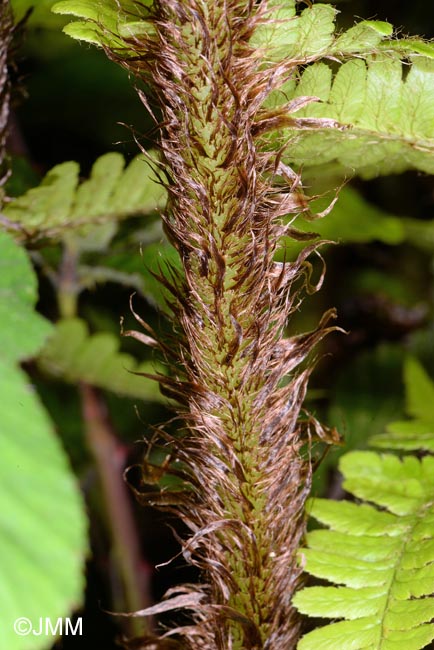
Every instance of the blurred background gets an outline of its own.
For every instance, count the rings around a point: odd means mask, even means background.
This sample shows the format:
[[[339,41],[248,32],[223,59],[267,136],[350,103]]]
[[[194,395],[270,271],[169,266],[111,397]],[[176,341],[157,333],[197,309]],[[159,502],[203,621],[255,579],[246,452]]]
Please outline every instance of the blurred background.
[[[157,271],[161,257],[170,258],[158,218],[162,195],[151,189],[149,207],[137,215],[133,207],[110,233],[100,232],[96,244],[83,232],[79,242],[65,235],[30,243],[30,253],[39,277],[39,311],[54,322],[61,316],[75,319],[76,325],[59,336],[56,349],[49,350],[39,362],[25,366],[52,419],[85,497],[90,534],[85,601],[80,612],[86,632],[82,637],[63,637],[54,647],[72,650],[100,647],[113,650],[124,636],[140,634],[142,623],[108,614],[114,611],[132,611],[160,599],[169,586],[197,578],[181,559],[155,569],[180,552],[170,528],[183,532],[179,522],[139,504],[121,477],[127,466],[129,483],[139,488],[143,481],[159,483],[160,475],[156,467],[168,456],[159,443],[157,427],[172,416],[164,399],[148,380],[127,386],[110,376],[92,378],[72,364],[74,341],[103,335],[111,355],[128,354],[148,372],[157,363],[151,350],[132,338],[120,338],[120,319],[125,318],[124,329],[135,328],[128,301],[135,291],[134,308],[146,322],[160,331],[171,331],[159,310],[164,307],[161,290],[148,269]],[[388,422],[404,418],[405,388],[402,375],[404,359],[409,352],[419,358],[428,373],[434,378],[433,272],[434,268],[434,178],[415,171],[351,184],[358,194],[348,198],[348,231],[358,232],[325,251],[327,274],[323,291],[306,301],[293,329],[312,328],[326,308],[337,307],[339,323],[349,334],[330,336],[321,348],[308,397],[308,407],[319,418],[340,431],[346,448],[363,448],[368,437],[383,431]],[[62,19],[48,13],[52,2],[39,0],[21,33],[16,48],[9,148],[13,172],[7,191],[17,197],[36,185],[52,167],[71,160],[79,163],[81,180],[88,177],[96,160],[108,152],[118,152],[129,165],[139,151],[138,144],[149,149],[154,128],[126,72],[107,60],[102,50],[78,44],[61,33]],[[340,27],[350,27],[356,18],[388,20],[407,34],[434,38],[434,4],[417,0],[399,3],[394,0],[343,0],[338,3]],[[342,493],[335,465],[341,449],[328,452],[315,480],[315,493],[339,498]],[[405,235],[395,242],[375,221],[378,215],[388,218],[388,228],[404,227]],[[13,3],[19,18],[31,5],[27,0]],[[100,348],[90,349],[84,365],[96,363]],[[154,436],[157,443],[150,457],[145,442]],[[339,228],[326,236],[342,240]],[[116,368],[131,367],[125,356]],[[79,283],[72,288],[68,285],[79,273]],[[53,364],[61,349],[65,358]]]

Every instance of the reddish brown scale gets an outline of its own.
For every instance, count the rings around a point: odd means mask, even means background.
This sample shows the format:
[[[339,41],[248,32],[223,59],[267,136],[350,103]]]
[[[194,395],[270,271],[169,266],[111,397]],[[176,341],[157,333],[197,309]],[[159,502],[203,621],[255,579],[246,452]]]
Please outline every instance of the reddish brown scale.
[[[258,4],[233,0],[167,0],[155,3],[154,35],[130,39],[128,45],[135,50],[135,57],[120,62],[149,83],[162,113],[160,146],[166,167],[169,202],[163,218],[167,235],[180,254],[184,277],[163,281],[176,298],[172,306],[178,340],[173,351],[162,345],[165,356],[173,354],[173,378],[160,378],[163,388],[183,406],[178,410],[185,423],[185,435],[179,440],[161,432],[184,468],[186,493],[141,495],[143,500],[174,510],[191,529],[191,536],[182,542],[184,558],[201,569],[204,585],[187,586],[169,594],[169,600],[149,610],[149,614],[185,606],[192,611],[193,624],[171,630],[166,635],[179,639],[179,647],[204,650],[290,650],[296,647],[299,625],[290,599],[299,585],[301,571],[295,556],[304,535],[304,505],[310,489],[311,470],[308,449],[313,435],[329,441],[331,435],[313,418],[299,419],[311,367],[297,370],[317,342],[329,331],[330,311],[313,332],[284,339],[284,330],[289,318],[298,307],[303,292],[319,289],[322,279],[310,286],[311,266],[306,258],[318,247],[311,244],[293,261],[278,265],[273,259],[283,236],[307,237],[282,223],[282,215],[307,211],[309,205],[302,190],[299,176],[280,163],[280,154],[264,150],[264,133],[291,122],[290,112],[300,107],[300,102],[273,110],[264,108],[265,99],[295,72],[294,61],[262,65],[262,53],[248,45],[254,30],[270,19],[266,1]],[[164,647],[165,641],[152,641],[144,647]],[[289,374],[289,382],[281,387],[281,380]]]

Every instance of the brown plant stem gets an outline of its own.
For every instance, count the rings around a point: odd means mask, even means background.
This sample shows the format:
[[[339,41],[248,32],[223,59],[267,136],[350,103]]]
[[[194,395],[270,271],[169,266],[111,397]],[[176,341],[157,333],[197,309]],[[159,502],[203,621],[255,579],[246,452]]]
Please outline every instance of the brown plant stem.
[[[128,52],[135,53],[120,62],[149,83],[162,114],[160,143],[170,201],[163,216],[166,233],[180,256],[183,272],[172,280],[160,278],[173,294],[172,308],[176,333],[171,351],[164,341],[159,346],[173,366],[173,378],[160,377],[161,386],[180,403],[178,412],[185,422],[184,434],[178,438],[163,433],[184,473],[186,492],[175,501],[163,490],[160,504],[178,512],[192,533],[183,543],[184,558],[202,571],[203,585],[187,586],[171,602],[174,610],[181,602],[193,612],[194,624],[170,631],[180,639],[180,647],[204,650],[293,650],[297,643],[300,622],[291,601],[300,584],[302,570],[296,556],[305,532],[304,507],[311,483],[310,446],[314,435],[329,441],[331,437],[315,418],[301,411],[312,366],[306,359],[314,346],[331,329],[327,324],[334,312],[329,312],[314,331],[286,338],[286,323],[299,306],[304,291],[311,293],[320,288],[323,274],[315,285],[311,283],[312,267],[307,257],[319,247],[312,243],[294,259],[277,264],[275,257],[285,237],[300,236],[282,217],[307,210],[299,176],[281,163],[279,154],[268,150],[264,134],[289,122],[291,105],[272,110],[266,106],[271,93],[296,73],[296,61],[272,62],[250,44],[256,31],[271,21],[274,3],[233,0],[154,0],[152,27],[128,38]],[[170,609],[170,599],[160,606]],[[152,494],[149,503],[159,503]]]
[[[113,542],[114,561],[119,571],[123,585],[124,597],[124,605],[128,611],[135,611],[151,605],[150,571],[142,559],[138,535],[127,487],[123,477],[125,466],[125,450],[118,440],[110,423],[105,405],[95,388],[83,382],[80,386],[80,392],[87,445],[93,456],[100,481],[110,531]],[[144,619],[127,618],[130,633],[135,637],[149,630],[152,621]]]
[[[78,387],[80,396],[86,442],[95,464],[101,487],[110,537],[112,541],[113,560],[122,584],[122,597],[119,606],[129,612],[150,606],[152,602],[151,591],[151,570],[142,558],[137,529],[127,487],[123,477],[126,460],[125,450],[119,441],[110,421],[104,400],[95,387],[81,382]],[[60,268],[56,282],[59,311],[62,318],[72,318],[77,315],[79,284],[77,274],[80,252],[74,241],[65,241]],[[138,620],[134,618],[124,619],[124,624],[128,631],[129,636],[140,636],[150,632],[152,625],[152,618]]]

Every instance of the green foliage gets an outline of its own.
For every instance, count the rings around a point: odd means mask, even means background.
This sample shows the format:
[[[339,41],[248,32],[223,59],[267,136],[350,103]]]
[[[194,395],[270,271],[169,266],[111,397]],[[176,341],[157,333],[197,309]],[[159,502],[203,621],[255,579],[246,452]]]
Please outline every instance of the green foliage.
[[[267,5],[279,8],[272,14],[277,20],[263,26],[256,31],[251,43],[256,46],[264,48],[268,57],[276,62],[287,57],[295,59],[302,64],[321,57],[346,57],[356,54],[365,56],[376,52],[379,48],[385,51],[396,51],[402,55],[417,54],[434,57],[434,45],[417,39],[393,39],[393,28],[390,23],[382,21],[364,20],[342,33],[335,31],[335,20],[338,12],[332,5],[319,3],[305,9],[297,15],[295,0],[286,0],[285,4],[277,0],[273,0]]]
[[[287,130],[283,137],[293,139],[287,156],[292,163],[318,166],[336,162],[347,174],[357,173],[367,178],[381,174],[401,172],[408,168],[416,168],[429,173],[434,173],[433,155],[434,147],[434,62],[431,57],[413,56],[405,69],[398,53],[391,51],[371,54],[365,61],[359,58],[343,63],[334,75],[330,66],[323,63],[317,63],[305,69],[293,91],[293,97],[315,94],[321,101],[304,108],[297,113],[297,118],[307,120],[305,130]],[[334,128],[320,122],[324,118],[334,121]]]
[[[409,451],[425,450],[434,453],[434,384],[419,362],[414,357],[409,357],[406,361],[404,368],[404,380],[406,388],[406,412],[414,419],[394,422],[387,426],[387,432],[372,437],[370,443],[376,447]]]
[[[403,360],[403,353],[399,345],[383,344],[374,349],[365,351],[342,368],[337,376],[336,381],[329,389],[330,396],[327,417],[328,424],[336,428],[343,437],[344,446],[331,449],[313,476],[313,495],[322,496],[328,487],[330,472],[336,467],[338,458],[345,452],[356,449],[364,449],[371,441],[374,434],[380,434],[393,417],[401,415],[402,405],[402,397],[400,389],[400,378]]]
[[[32,389],[26,374],[1,359],[0,364],[0,475],[1,479],[0,516],[0,569],[2,576],[2,588],[0,596],[0,624],[2,632],[2,647],[12,650],[29,650],[48,647],[53,641],[51,636],[18,636],[13,629],[13,622],[20,617],[29,617],[37,630],[40,618],[50,617],[54,621],[69,614],[80,605],[84,588],[84,560],[87,549],[86,520],[84,505],[64,452],[57,439],[50,421]]]
[[[41,346],[51,330],[50,324],[35,312],[34,308],[37,298],[37,280],[25,251],[14,243],[10,235],[0,231],[0,317],[2,346],[0,358],[5,362],[9,362],[26,359],[34,355]]]
[[[419,460],[411,456],[401,460],[391,455],[381,455],[371,452],[353,452],[341,458],[340,469],[344,477],[344,489],[366,503],[340,502],[316,499],[311,502],[311,515],[330,529],[312,531],[307,538],[308,548],[301,551],[301,559],[308,573],[339,586],[313,587],[305,588],[296,595],[294,603],[300,611],[311,616],[345,620],[329,624],[305,635],[298,644],[298,650],[391,650],[397,647],[404,647],[408,650],[420,650],[434,638],[434,599],[431,595],[434,591],[434,537],[433,533],[434,513],[434,458],[428,457]]]
[[[339,243],[364,243],[374,241],[379,241],[389,245],[398,245],[406,240],[407,231],[402,219],[396,216],[387,213],[363,198],[362,194],[348,185],[339,190],[339,197],[332,209],[325,217],[310,221],[303,215],[294,220],[294,226],[301,232],[313,232],[322,239]],[[334,197],[328,191],[323,197],[313,200],[310,205],[311,213],[318,214],[327,209]],[[294,254],[303,248],[303,242],[297,242],[287,236],[282,241],[283,245],[280,255],[285,251],[289,251]],[[416,220],[408,219],[409,229]],[[315,179],[311,181],[315,187]]]
[[[17,361],[34,356],[51,330],[49,323],[33,311],[36,295],[36,278],[25,252],[5,232],[0,232],[0,302],[1,306],[0,323],[0,430],[0,569],[2,576],[2,589],[0,593],[0,625],[2,637],[2,646],[11,650],[30,650],[47,647],[47,636],[19,636],[14,632],[13,623],[19,617],[28,617],[38,630],[40,617],[49,617],[53,620],[67,615],[80,604],[84,586],[83,563],[87,548],[85,512],[77,485],[72,475],[66,458],[49,420],[24,372],[15,366]]]
[[[408,168],[416,168],[433,174],[434,128],[434,45],[417,39],[394,39],[392,25],[381,21],[363,21],[341,34],[335,32],[334,24],[336,11],[331,5],[317,4],[295,16],[295,2],[287,2],[281,12],[281,22],[265,26],[255,36],[254,44],[263,46],[271,60],[279,60],[289,56],[295,59],[300,67],[299,81],[289,81],[281,92],[275,94],[273,103],[277,105],[302,96],[316,97],[318,101],[294,112],[294,126],[279,134],[279,143],[290,141],[286,156],[289,163],[325,169],[326,164],[334,164],[347,174],[360,174],[365,177],[401,172]],[[330,57],[341,62],[338,67],[318,60]]]
[[[74,38],[99,46],[111,47],[119,49],[125,49],[124,36],[135,35],[141,31],[152,32],[152,27],[146,20],[150,15],[150,7],[152,3],[150,0],[142,0],[138,3],[131,0],[122,0],[122,7],[123,11],[119,11],[119,4],[114,0],[65,0],[54,4],[53,13],[64,15],[71,15],[85,20],[76,21],[65,26],[64,32]]]
[[[75,318],[59,321],[56,326],[55,331],[38,357],[38,362],[42,370],[65,381],[74,383],[83,382],[127,396],[150,400],[159,401],[163,399],[159,392],[158,385],[155,381],[133,373],[144,373],[154,375],[158,372],[165,374],[163,365],[150,362],[145,362],[138,364],[130,355],[118,352],[119,342],[117,337],[108,332],[89,335],[88,328],[84,321]]]
[[[322,238],[346,242],[363,243],[375,240],[391,245],[395,245],[404,242],[405,233],[402,221],[397,217],[386,213],[377,207],[365,200],[359,192],[350,186],[345,186],[339,193],[339,198],[329,215],[323,219],[319,219],[313,224],[300,219],[296,222],[296,226],[302,230],[314,229]],[[312,212],[320,212],[327,207],[327,198],[312,202]]]
[[[287,119],[279,129],[264,136],[264,147],[282,151],[281,161],[305,172],[303,184],[311,194],[322,194],[325,180],[360,175],[365,178],[412,169],[434,174],[434,45],[417,39],[396,39],[390,23],[365,20],[339,34],[335,29],[336,9],[320,2],[303,10],[295,0],[271,0],[277,20],[258,29],[250,44],[264,50],[263,68],[288,57],[294,61],[294,74],[257,113],[258,120],[272,116],[273,109],[288,105]],[[308,615],[340,620],[308,634],[298,644],[299,650],[418,650],[434,639],[434,535],[434,460],[356,452],[341,458],[346,490],[365,503],[312,501],[312,516],[330,529],[311,531],[301,557],[308,573],[338,586],[306,588],[294,598],[297,608]],[[38,604],[44,607],[43,616],[59,616],[78,602],[81,586],[80,562],[84,552],[84,518],[79,497],[48,422],[24,375],[12,362],[34,356],[49,333],[49,325],[33,312],[37,287],[26,254],[7,238],[0,237],[2,276],[0,283],[0,336],[4,352],[0,364],[0,421],[5,433],[0,444],[5,470],[0,532],[7,541],[12,530],[14,544],[2,550],[6,586],[15,596],[10,600],[29,607],[17,613],[6,599],[0,600],[7,625],[19,614],[39,618]],[[139,156],[125,170],[123,156],[109,153],[96,161],[89,179],[80,183],[78,165],[72,161],[52,168],[40,186],[11,201],[3,210],[3,224],[20,240],[61,239],[69,252],[105,254],[100,267],[89,256],[74,268],[80,291],[105,280],[136,287],[161,308],[168,294],[149,273],[138,275],[144,266],[155,273],[170,274],[170,267],[179,267],[179,255],[167,242],[145,241],[142,258],[107,249],[122,219],[151,212],[165,203],[165,189],[151,181],[151,165]],[[391,449],[434,451],[434,385],[414,358],[405,362],[408,421],[389,424],[386,435],[378,433],[392,416],[400,417],[396,383],[400,355],[382,348],[374,366],[371,355],[363,356],[341,376],[329,406],[332,424],[343,424],[350,446],[364,446],[369,435],[374,446]],[[85,321],[75,318],[59,321],[38,359],[39,370],[74,385],[82,381],[121,395],[159,402],[161,398],[156,382],[128,371],[165,375],[165,367],[149,362],[138,364],[131,356],[119,352],[116,335],[101,332],[91,335]],[[316,231],[321,238],[360,244],[374,240],[390,246],[409,242],[432,253],[434,249],[433,223],[400,218],[375,207],[346,185],[330,215],[313,223],[303,221],[305,214],[293,221],[300,231]],[[55,3],[54,13],[78,17],[63,30],[73,38],[114,50],[127,60],[133,54],[124,41],[127,36],[153,35],[151,0],[71,0]],[[33,26],[53,27],[46,15],[52,0],[41,0],[30,21]],[[32,646],[19,646],[20,639],[5,636],[7,646],[14,650],[36,647],[46,640],[31,638]],[[310,212],[322,212],[330,202],[329,183],[325,196],[310,203]],[[11,0],[18,19],[31,3],[26,0]],[[45,584],[40,569],[53,557],[53,568]],[[26,473],[25,480],[15,480],[16,466]],[[58,538],[51,534],[51,521],[60,526]],[[313,98],[312,102],[294,101],[304,97]],[[136,231],[135,246],[143,234]]]
[[[337,11],[333,6],[319,3],[302,11],[300,15],[296,15],[296,0],[289,0],[283,4],[277,0],[269,4],[283,8],[273,13],[280,22],[264,26],[256,31],[252,43],[256,46],[265,47],[267,56],[276,61],[288,57],[296,59],[303,63],[320,56],[341,56],[355,54],[366,54],[372,52],[386,36],[391,36],[393,29],[389,23],[381,21],[363,21],[342,34],[335,34],[335,20]],[[290,22],[282,22],[290,18]]]
[[[79,168],[76,162],[67,162],[56,166],[49,171],[39,186],[28,191],[22,196],[13,200],[4,208],[3,213],[9,221],[9,227],[16,232],[19,227],[23,235],[33,238],[44,237],[56,237],[74,232],[80,235],[80,249],[85,250],[98,250],[105,247],[114,233],[117,221],[133,215],[146,214],[163,205],[165,200],[165,191],[162,186],[154,182],[151,166],[143,156],[138,156],[124,169],[124,157],[118,153],[108,153],[101,157],[94,163],[89,179],[79,184]],[[90,231],[85,227],[89,225],[94,226]]]
[[[251,42],[264,50],[264,60],[275,61],[291,57],[299,67],[299,80],[289,80],[281,90],[275,92],[271,103],[276,106],[300,97],[312,97],[315,101],[299,110],[295,108],[289,119],[291,126],[270,137],[272,146],[277,148],[290,142],[283,157],[291,164],[325,168],[327,164],[334,164],[345,174],[359,174],[367,178],[381,174],[402,172],[410,167],[434,174],[434,45],[417,39],[394,40],[391,24],[380,21],[363,21],[341,34],[335,32],[336,9],[330,5],[316,4],[296,15],[296,2],[291,0],[282,7],[280,2],[271,2],[278,20],[257,30]],[[122,2],[122,12],[116,11],[114,0],[95,3],[88,0],[68,0],[54,5],[53,11],[86,19],[68,24],[64,30],[73,38],[116,48],[126,48],[120,38],[138,29],[151,30],[146,20],[148,2],[136,4],[133,12],[128,2]],[[342,63],[335,69],[320,59],[332,58]]]

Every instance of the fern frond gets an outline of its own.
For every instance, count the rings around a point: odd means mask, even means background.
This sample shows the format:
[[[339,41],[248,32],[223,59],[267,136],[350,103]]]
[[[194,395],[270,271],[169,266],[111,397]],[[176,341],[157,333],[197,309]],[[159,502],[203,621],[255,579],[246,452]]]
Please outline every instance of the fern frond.
[[[341,458],[340,469],[344,476],[344,489],[367,503],[341,502],[317,499],[311,501],[311,515],[321,523],[329,526],[329,530],[315,530],[307,535],[308,548],[302,550],[301,557],[308,573],[339,586],[309,587],[297,593],[293,602],[299,611],[310,616],[345,620],[332,623],[307,634],[299,641],[298,650],[390,650],[399,646],[411,650],[423,649],[434,637],[434,557],[434,458],[427,457],[420,460],[409,456],[401,460],[392,455],[380,455],[373,452],[353,452]]]
[[[147,361],[138,364],[132,356],[118,351],[119,342],[116,336],[107,332],[90,335],[86,323],[77,318],[61,320],[57,323],[54,333],[39,354],[38,364],[43,371],[67,382],[77,383],[82,382],[126,396],[161,402],[163,398],[155,381],[146,376],[166,373],[162,365]]]
[[[267,58],[271,61],[292,59],[297,70],[280,91],[274,93],[268,104],[276,108],[302,97],[315,97],[317,101],[292,112],[293,124],[279,133],[273,144],[284,146],[290,141],[284,157],[289,164],[320,167],[328,163],[335,163],[346,173],[356,173],[368,177],[380,174],[397,173],[409,168],[416,168],[429,173],[434,173],[434,44],[417,39],[395,39],[391,24],[380,21],[363,21],[341,34],[335,31],[336,10],[331,5],[317,4],[296,15],[295,1],[286,3],[276,14],[277,20],[264,25],[256,32],[253,44],[264,49]],[[326,62],[333,59],[333,67]],[[281,5],[278,0],[271,5]]]
[[[336,9],[329,5],[317,4],[306,9],[296,16],[295,1],[287,3],[276,13],[279,20],[264,25],[256,32],[253,44],[263,48],[271,61],[293,59],[298,71],[271,100],[275,108],[300,97],[315,97],[319,103],[310,103],[294,113],[293,125],[279,133],[278,141],[282,146],[291,141],[285,155],[288,163],[318,166],[333,162],[344,168],[346,173],[356,173],[369,177],[380,174],[397,173],[413,167],[429,173],[434,173],[434,108],[434,44],[417,39],[395,39],[392,25],[382,21],[363,21],[341,34],[335,31]],[[327,62],[327,58],[334,60],[333,69]]]
[[[297,14],[295,0],[283,3],[275,0],[266,4],[271,18],[256,29],[249,43],[263,52],[264,65],[293,61],[293,73],[283,87],[268,98],[264,106],[276,108],[288,104],[287,128],[280,128],[269,139],[269,146],[280,148],[290,142],[283,157],[288,164],[319,167],[333,162],[345,173],[356,173],[368,178],[380,174],[399,173],[410,167],[434,174],[434,44],[417,39],[395,39],[391,24],[381,21],[362,21],[343,33],[338,33],[335,28],[336,9],[328,4],[316,4]],[[149,2],[121,2],[122,11],[116,13],[116,0],[66,0],[55,4],[53,11],[86,19],[68,24],[64,29],[70,36],[112,49],[127,59],[130,55],[129,46],[140,33],[152,36]],[[297,109],[291,101],[310,96],[315,102]],[[334,68],[325,62],[332,59]],[[268,119],[264,110],[264,123]]]
[[[298,123],[279,136],[279,141],[291,140],[291,145],[286,154],[287,162],[317,167],[335,163],[348,173],[357,173],[365,177],[401,172],[408,168],[416,168],[428,173],[434,173],[434,59],[422,56],[412,57],[412,61],[403,62],[397,52],[391,50],[372,54],[364,60],[359,58],[344,62],[334,74],[330,66],[322,61],[306,68],[288,95],[289,99],[307,95],[314,95],[322,101],[302,108],[297,114]],[[314,120],[325,119],[335,121],[337,128],[324,127]]]
[[[153,32],[153,27],[147,20],[151,14],[152,0],[142,0],[138,2],[131,0],[122,0],[122,11],[119,11],[119,3],[114,0],[64,0],[53,5],[52,11],[57,14],[64,15],[71,15],[84,20],[78,20],[66,25],[63,31],[73,38],[102,47],[108,47],[118,50],[122,50],[123,55],[135,54],[125,46],[125,37],[132,36],[144,31],[149,34]]]
[[[403,421],[399,421],[389,424],[385,433],[370,437],[370,444],[378,448],[396,449],[407,451],[413,451],[422,450],[434,453],[434,384],[420,363],[414,357],[407,357],[404,366],[404,381],[406,388],[406,412],[414,419]]]
[[[295,59],[299,64],[305,64],[321,57],[331,57],[370,53],[376,49],[383,40],[392,35],[393,28],[389,23],[381,21],[363,21],[341,34],[335,33],[335,21],[338,11],[332,5],[318,3],[304,10],[298,16],[296,10],[296,0],[290,0],[284,3],[277,0],[268,3],[268,7],[279,7],[273,11],[274,20],[257,30],[251,42],[254,46],[264,48],[268,57],[272,60],[277,61],[287,58]]]
[[[153,181],[151,165],[143,156],[138,156],[124,169],[125,161],[120,153],[109,153],[100,157],[93,165],[89,179],[79,184],[79,165],[74,162],[66,162],[56,166],[49,171],[39,186],[28,191],[22,196],[11,201],[3,210],[3,223],[7,229],[33,239],[41,237],[58,237],[72,231],[84,237],[81,247],[94,249],[112,236],[114,231],[115,223],[130,216],[148,213],[164,205],[166,192],[162,187]],[[98,233],[92,228],[91,238],[87,246],[85,240],[88,225],[99,226]]]

